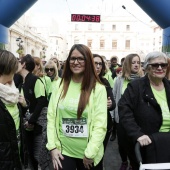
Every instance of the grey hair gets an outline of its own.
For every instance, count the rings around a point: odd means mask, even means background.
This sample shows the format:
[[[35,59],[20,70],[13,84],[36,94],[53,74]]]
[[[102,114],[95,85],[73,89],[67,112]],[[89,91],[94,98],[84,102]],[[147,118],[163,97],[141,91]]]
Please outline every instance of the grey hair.
[[[148,65],[149,63],[150,65],[150,61],[154,59],[159,57],[163,57],[167,63],[167,57],[165,53],[157,51],[153,51],[155,52],[151,52],[146,55],[145,60],[143,66],[144,69],[146,69]]]

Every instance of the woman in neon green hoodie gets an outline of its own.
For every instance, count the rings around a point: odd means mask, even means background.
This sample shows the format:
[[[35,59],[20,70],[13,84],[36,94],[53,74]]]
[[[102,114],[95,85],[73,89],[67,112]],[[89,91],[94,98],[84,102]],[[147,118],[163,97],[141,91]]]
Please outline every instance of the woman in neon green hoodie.
[[[49,105],[47,119],[48,119],[47,128],[47,136],[48,140],[47,147],[51,152],[53,163],[54,169],[75,170],[83,170],[88,169],[99,170],[97,165],[103,156],[103,141],[105,137],[107,124],[107,96],[105,87],[101,83],[96,73],[93,60],[93,56],[90,50],[87,46],[80,44],[75,44],[71,49],[68,57],[66,61],[62,80],[58,84],[58,88],[52,92],[52,94]]]

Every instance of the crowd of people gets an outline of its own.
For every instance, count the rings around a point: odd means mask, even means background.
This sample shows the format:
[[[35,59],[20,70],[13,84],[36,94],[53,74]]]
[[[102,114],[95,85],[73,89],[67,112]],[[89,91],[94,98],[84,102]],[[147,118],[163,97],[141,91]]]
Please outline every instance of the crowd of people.
[[[144,162],[148,162],[146,153],[147,147],[153,143],[151,135],[155,133],[163,133],[165,136],[170,130],[170,59],[162,52],[151,52],[145,56],[145,61],[142,63],[139,55],[134,53],[129,54],[121,59],[120,64],[118,64],[118,56],[112,56],[110,60],[106,60],[106,57],[99,54],[93,54],[87,46],[82,44],[74,44],[70,50],[67,58],[63,65],[55,56],[46,62],[42,61],[39,57],[32,56],[28,54],[20,58],[16,58],[11,52],[4,50],[0,50],[0,169],[5,170],[21,170],[28,167],[32,170],[38,170],[39,166],[42,170],[84,170],[88,169],[93,170],[103,170],[103,159],[108,141],[113,141],[117,138],[119,152],[122,163],[121,164],[119,170],[138,170],[139,166],[134,151],[135,144],[139,142],[141,146],[141,151]]]

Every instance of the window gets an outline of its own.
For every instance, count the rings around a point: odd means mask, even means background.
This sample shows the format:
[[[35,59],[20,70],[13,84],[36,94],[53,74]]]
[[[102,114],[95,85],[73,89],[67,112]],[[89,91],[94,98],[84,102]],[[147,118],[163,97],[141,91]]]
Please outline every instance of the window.
[[[92,40],[87,40],[87,45],[90,49],[92,46]]]
[[[88,30],[92,30],[92,24],[89,24],[88,26]]]
[[[112,25],[112,31],[116,31],[116,25]]]
[[[153,28],[154,34],[156,32],[156,28]]]
[[[74,42],[74,44],[79,44],[79,39],[75,39]]]
[[[125,49],[130,49],[130,40],[126,40],[125,43]]]
[[[75,24],[75,30],[79,30],[78,25],[79,24]]]
[[[101,30],[104,30],[104,24],[101,24]]]
[[[126,25],[126,31],[130,31],[130,25]]]
[[[58,45],[58,40],[56,40],[56,45]]]
[[[31,55],[34,56],[34,50],[32,48],[31,52]]]
[[[155,45],[155,38],[153,38],[153,45]]]
[[[160,35],[159,37],[159,43],[160,45],[162,41],[162,37]]]
[[[117,40],[112,40],[112,49],[117,49]]]
[[[105,45],[105,40],[100,40],[100,49],[104,49]]]

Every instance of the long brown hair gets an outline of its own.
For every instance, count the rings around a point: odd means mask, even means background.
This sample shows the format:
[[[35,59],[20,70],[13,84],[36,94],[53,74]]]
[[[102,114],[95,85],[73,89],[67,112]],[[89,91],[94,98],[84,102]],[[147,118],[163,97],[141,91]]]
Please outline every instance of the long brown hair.
[[[41,58],[37,57],[33,57],[35,64],[35,65],[39,66],[39,70],[35,72],[34,70],[33,73],[34,74],[39,77],[43,77],[44,75],[43,71],[43,67]]]
[[[122,77],[126,79],[128,79],[130,77],[131,73],[132,59],[137,56],[138,57],[140,62],[141,62],[140,58],[138,54],[130,54],[126,56],[124,62],[122,72]],[[140,64],[139,72],[137,73],[141,78],[142,74],[141,69],[141,65]]]
[[[101,58],[103,57],[98,54],[93,54],[93,58],[97,57],[101,59],[102,63],[102,68],[100,73],[99,76],[100,80],[104,75],[106,70],[106,66],[103,58]]]
[[[165,76],[169,81],[170,79],[170,58],[167,58],[168,68],[167,66],[166,76]]]
[[[93,56],[89,48],[86,46],[82,44],[74,44],[70,50],[68,57],[65,63],[63,75],[61,82],[62,83],[63,81],[63,91],[62,98],[64,98],[65,97],[71,80],[72,74],[72,72],[70,68],[70,57],[72,53],[75,49],[77,50],[84,56],[85,60],[85,67],[83,79],[81,85],[81,93],[78,106],[77,113],[77,117],[79,120],[81,116],[87,104],[88,104],[90,95],[92,91],[95,87],[96,83],[97,82],[101,83],[96,73],[93,58]]]

